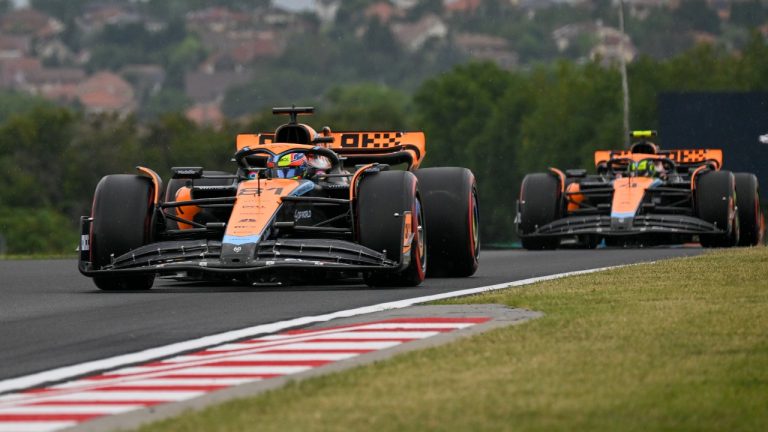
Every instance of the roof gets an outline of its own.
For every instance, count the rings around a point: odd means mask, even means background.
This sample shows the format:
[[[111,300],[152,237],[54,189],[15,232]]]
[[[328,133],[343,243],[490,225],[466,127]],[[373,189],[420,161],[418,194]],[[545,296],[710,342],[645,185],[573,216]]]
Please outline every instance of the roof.
[[[377,17],[381,23],[386,23],[390,21],[393,16],[398,16],[398,17],[403,15],[403,11],[397,8],[388,2],[386,1],[379,1],[368,6],[365,10],[364,15],[368,18]]]
[[[83,104],[87,111],[94,112],[128,112],[135,109],[134,91],[130,84],[119,76],[110,72],[99,72],[89,78],[78,86],[77,92],[79,101]]]
[[[16,58],[21,57],[29,53],[31,44],[29,36],[17,35],[0,35],[0,57],[5,58]]]
[[[209,103],[198,103],[194,105],[186,111],[186,117],[190,120],[199,125],[205,125],[218,126],[223,122],[225,118],[220,108],[220,102],[211,102]]]
[[[252,22],[252,16],[247,13],[232,10],[226,7],[218,6],[213,6],[188,12],[185,17],[185,20],[188,25],[198,28],[207,28],[214,31],[220,32],[229,29],[236,28],[247,25]]]
[[[464,53],[472,58],[484,60],[490,60],[504,68],[510,69],[517,66],[519,58],[518,54],[510,48],[508,41],[503,38],[488,35],[471,33],[460,33],[455,36],[454,41],[457,48]]]
[[[39,71],[42,67],[40,60],[35,58],[25,57],[18,58],[0,59],[0,87],[14,87],[27,81],[27,77],[34,72]]]
[[[12,10],[0,16],[0,30],[4,33],[33,35],[39,37],[48,37],[60,33],[64,30],[64,25],[59,21],[40,11],[30,8],[21,8]]]
[[[482,0],[449,0],[444,3],[445,10],[452,13],[463,12],[463,13],[470,12],[474,12],[479,6]]]
[[[410,51],[417,51],[429,38],[444,38],[448,32],[448,28],[440,18],[435,15],[430,14],[423,17],[418,21],[414,23],[397,23],[392,25],[392,33],[398,40],[403,45]]]

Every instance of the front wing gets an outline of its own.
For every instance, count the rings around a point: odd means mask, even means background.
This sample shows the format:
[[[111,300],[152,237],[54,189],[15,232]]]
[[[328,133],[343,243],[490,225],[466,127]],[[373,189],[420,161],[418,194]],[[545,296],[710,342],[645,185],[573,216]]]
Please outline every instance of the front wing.
[[[402,264],[387,259],[384,254],[349,241],[320,239],[285,239],[260,242],[255,249],[253,257],[242,262],[226,262],[220,258],[222,242],[202,239],[158,242],[140,247],[120,256],[113,257],[110,265],[96,269],[89,260],[87,252],[82,250],[79,262],[79,269],[82,274],[91,277],[98,276],[140,274],[152,274],[173,276],[183,273],[204,274],[218,274],[225,277],[272,271],[309,270],[307,269],[334,271],[369,271],[398,270]]]
[[[650,214],[631,217],[619,218],[603,215],[571,216],[559,219],[540,227],[534,233],[520,234],[521,237],[583,235],[590,234],[604,236],[636,236],[662,234],[684,234],[689,235],[712,234],[724,234],[723,230],[710,223],[695,217],[680,215],[669,215]]]

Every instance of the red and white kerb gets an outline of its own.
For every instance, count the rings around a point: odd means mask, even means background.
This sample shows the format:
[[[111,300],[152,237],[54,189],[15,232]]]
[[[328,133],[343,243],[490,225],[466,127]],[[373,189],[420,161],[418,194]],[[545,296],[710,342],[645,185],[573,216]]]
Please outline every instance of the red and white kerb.
[[[223,345],[158,361],[122,368],[44,388],[31,390],[0,396],[0,432],[27,432],[50,431],[71,427],[89,420],[162,404],[187,400],[215,391],[242,384],[301,372],[337,361],[464,328],[488,321],[487,317],[469,318],[433,318],[396,319],[323,329],[287,331],[282,333]]]

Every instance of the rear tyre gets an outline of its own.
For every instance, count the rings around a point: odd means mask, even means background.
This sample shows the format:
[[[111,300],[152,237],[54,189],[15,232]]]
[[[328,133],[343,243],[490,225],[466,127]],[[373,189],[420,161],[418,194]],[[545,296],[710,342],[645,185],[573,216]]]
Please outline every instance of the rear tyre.
[[[427,260],[426,233],[425,229],[424,210],[421,202],[416,177],[409,171],[384,171],[364,177],[359,183],[357,199],[357,223],[359,240],[362,245],[377,251],[385,251],[387,259],[397,262],[407,261],[406,267],[396,272],[371,272],[364,274],[364,282],[370,286],[417,286],[425,279]],[[403,248],[405,212],[410,213],[413,238],[409,250]]]
[[[427,247],[429,255],[429,264],[428,277],[468,277],[474,274],[478,267],[478,259],[480,247],[479,228],[479,211],[476,181],[472,172],[465,168],[441,167],[415,170],[414,174],[417,178],[425,210],[427,233]]]
[[[762,238],[762,216],[759,198],[759,185],[757,177],[753,174],[749,173],[734,173],[736,194],[738,219],[740,231],[738,246],[754,246],[759,244]]]
[[[152,235],[153,186],[149,178],[136,175],[110,175],[102,178],[95,190],[91,216],[93,220],[91,227],[91,260],[94,268],[99,269],[111,263],[111,259],[150,242]],[[102,290],[145,290],[152,287],[155,275],[138,275],[134,276],[116,275],[94,277],[94,284]]]
[[[739,241],[739,219],[736,213],[736,200],[735,177],[730,171],[712,171],[703,174],[697,178],[696,193],[696,208],[698,217],[713,224],[725,232],[721,234],[700,234],[700,242],[703,247],[729,247],[736,246]]]
[[[554,175],[547,173],[533,173],[525,176],[521,185],[520,200],[520,220],[518,228],[521,235],[522,246],[529,250],[544,250],[558,248],[560,241],[559,237],[526,237],[526,235],[533,234],[539,228],[559,218],[562,210],[562,197],[559,181]]]

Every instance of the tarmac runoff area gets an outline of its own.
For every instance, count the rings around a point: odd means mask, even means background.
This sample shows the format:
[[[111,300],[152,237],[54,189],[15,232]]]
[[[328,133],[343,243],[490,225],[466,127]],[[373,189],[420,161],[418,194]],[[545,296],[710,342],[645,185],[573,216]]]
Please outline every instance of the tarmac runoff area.
[[[15,430],[38,431],[108,431],[131,428],[184,413],[189,410],[198,410],[233,399],[253,396],[282,386],[291,381],[301,380],[383,360],[401,353],[439,345],[501,327],[519,324],[540,317],[541,313],[523,309],[512,309],[499,305],[452,305],[448,306],[415,306],[332,320],[304,328],[225,344],[142,364],[134,365],[32,391],[0,396],[0,432]]]

